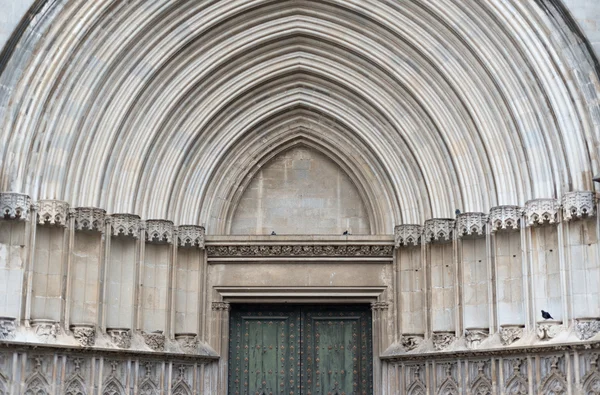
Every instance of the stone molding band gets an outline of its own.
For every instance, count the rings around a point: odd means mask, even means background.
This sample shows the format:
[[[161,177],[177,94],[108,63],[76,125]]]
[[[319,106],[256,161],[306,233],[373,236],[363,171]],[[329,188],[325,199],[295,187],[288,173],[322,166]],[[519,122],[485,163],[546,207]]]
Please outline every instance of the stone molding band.
[[[219,257],[294,257],[298,256],[303,257],[355,257],[359,256],[364,257],[391,257],[393,254],[393,246],[389,245],[248,245],[230,246],[207,246],[206,249],[208,256]]]

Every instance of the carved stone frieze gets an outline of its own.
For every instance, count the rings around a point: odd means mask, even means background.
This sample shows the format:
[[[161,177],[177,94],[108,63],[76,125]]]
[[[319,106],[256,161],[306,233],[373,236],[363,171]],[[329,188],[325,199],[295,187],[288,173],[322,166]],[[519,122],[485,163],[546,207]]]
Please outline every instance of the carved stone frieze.
[[[184,352],[193,354],[197,352],[198,344],[198,338],[196,334],[192,333],[183,333],[181,334],[175,334],[175,340],[180,346]]]
[[[95,342],[96,333],[94,325],[72,325],[71,330],[75,339],[79,342],[81,346],[86,347],[90,347],[94,346]]]
[[[16,329],[15,322],[15,318],[11,317],[0,317],[0,340],[11,340],[14,338]]]
[[[502,325],[500,329],[500,337],[502,344],[506,346],[511,344],[523,337],[524,325]]]
[[[465,338],[467,347],[471,348],[475,348],[479,346],[484,340],[486,340],[489,335],[489,328],[470,328],[465,330]]]
[[[66,227],[69,214],[69,204],[66,202],[58,200],[41,200],[37,202],[38,212],[38,224],[43,225],[53,225]]]
[[[56,341],[56,337],[60,330],[60,325],[56,321],[39,319],[37,320],[33,320],[31,324],[34,331],[36,335],[41,342],[45,343],[52,342]]]
[[[395,247],[398,248],[401,246],[407,246],[411,244],[416,246],[420,244],[421,236],[423,232],[423,226],[419,225],[412,224],[396,225],[394,229],[395,239]]]
[[[146,230],[146,241],[150,243],[154,243],[165,244],[163,243],[172,244],[173,242],[173,235],[174,229],[173,222],[168,220],[145,220]]]
[[[428,243],[434,241],[440,241],[444,240],[448,241],[452,239],[453,232],[454,230],[455,220],[451,219],[439,218],[431,219],[425,221],[423,233],[424,240]]]
[[[74,211],[74,220],[75,230],[83,231],[85,230],[92,231],[105,232],[106,211],[102,209],[98,208],[90,207],[77,207]]]
[[[297,256],[308,257],[331,256],[343,256],[347,257],[358,256],[392,256],[393,252],[393,246],[389,245],[241,245],[237,246],[208,246],[206,250],[209,256],[222,257],[247,256],[264,257],[274,257],[281,256],[290,257]]]
[[[455,333],[453,332],[435,332],[432,334],[432,338],[434,349],[437,351],[445,350],[447,348],[456,340]]]
[[[562,328],[562,322],[558,321],[547,320],[545,321],[538,322],[537,329],[537,335],[540,340],[548,340],[552,339],[557,336],[560,332]]]
[[[457,236],[459,237],[475,235],[484,235],[485,229],[487,222],[487,215],[483,213],[477,212],[467,212],[458,215],[456,219],[456,226]]]
[[[162,333],[154,332],[152,333],[142,332],[142,335],[146,344],[154,351],[164,351],[165,341],[165,335],[161,332]]]
[[[230,309],[230,303],[226,302],[212,302],[212,310],[215,311],[229,311]]]
[[[113,236],[127,236],[135,238],[139,238],[139,236],[141,225],[141,221],[139,216],[132,214],[112,214],[109,221],[110,221],[112,233]]]
[[[372,303],[371,304],[371,309],[374,311],[388,310],[389,304],[386,302],[374,302]]]
[[[596,318],[581,318],[576,320],[575,327],[575,332],[577,336],[580,340],[587,340],[593,337],[600,332],[600,319]]]
[[[125,328],[107,328],[107,332],[110,337],[113,344],[120,348],[126,349],[130,348],[131,344],[131,338],[132,338],[130,330]]]
[[[588,191],[576,191],[574,192],[569,192],[564,195],[562,199],[563,211],[563,218],[568,221],[585,217],[590,217],[595,215],[595,196],[594,192]]]
[[[28,220],[31,206],[31,200],[28,195],[17,193],[6,192],[4,193],[0,193],[0,206],[1,214],[4,219],[19,220]]]
[[[521,216],[523,211],[521,207],[512,205],[506,205],[494,207],[490,209],[489,220],[491,226],[490,231],[493,233],[500,230],[518,230]]]
[[[419,334],[406,334],[401,337],[401,342],[403,347],[408,351],[410,351],[415,349],[422,344],[424,340],[424,336]]]
[[[182,225],[177,228],[178,242],[180,246],[195,246],[201,248],[205,248],[205,229],[203,226],[191,225]]]
[[[524,211],[527,222],[527,226],[542,225],[546,223],[553,224],[558,221],[558,213],[560,205],[557,199],[534,199],[526,202]]]
[[[542,380],[540,386],[540,394],[567,394],[568,391],[567,386],[567,380],[565,374],[561,371],[559,367],[559,363],[561,358],[558,356],[551,356],[550,359],[550,370],[546,376]]]

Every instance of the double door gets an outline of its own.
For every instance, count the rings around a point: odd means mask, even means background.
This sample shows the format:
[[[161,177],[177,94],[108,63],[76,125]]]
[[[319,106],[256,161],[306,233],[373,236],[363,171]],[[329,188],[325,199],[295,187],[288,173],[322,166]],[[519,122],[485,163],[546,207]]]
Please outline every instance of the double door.
[[[371,312],[368,305],[338,306],[294,305],[232,305],[230,320],[229,395],[372,395],[372,369]]]

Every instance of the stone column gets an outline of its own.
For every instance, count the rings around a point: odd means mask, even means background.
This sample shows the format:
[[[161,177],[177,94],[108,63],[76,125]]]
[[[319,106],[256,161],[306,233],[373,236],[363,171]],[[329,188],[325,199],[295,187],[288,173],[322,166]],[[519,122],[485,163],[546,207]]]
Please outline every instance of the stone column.
[[[387,302],[376,302],[371,303],[372,315],[372,325],[373,347],[373,364],[374,374],[373,381],[374,395],[380,395],[383,393],[382,380],[382,364],[379,356],[385,349],[384,341],[385,333],[384,325],[382,323],[382,318],[387,312],[389,306]]]
[[[215,348],[215,350],[220,356],[219,364],[218,393],[226,394],[227,388],[228,350],[229,340],[229,320],[230,304],[227,302],[212,302],[212,308],[214,316],[214,334],[215,340],[213,344]]]

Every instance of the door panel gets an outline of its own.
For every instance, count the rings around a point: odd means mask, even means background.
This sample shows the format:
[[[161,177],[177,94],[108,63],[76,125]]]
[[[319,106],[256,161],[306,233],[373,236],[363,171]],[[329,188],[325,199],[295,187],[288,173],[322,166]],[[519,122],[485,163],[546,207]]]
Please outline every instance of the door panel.
[[[361,305],[349,307],[341,306],[324,307],[314,306],[268,306],[234,305],[231,312],[230,335],[229,394],[260,395],[284,394],[289,395],[371,395],[372,391],[371,313],[368,306]]]

